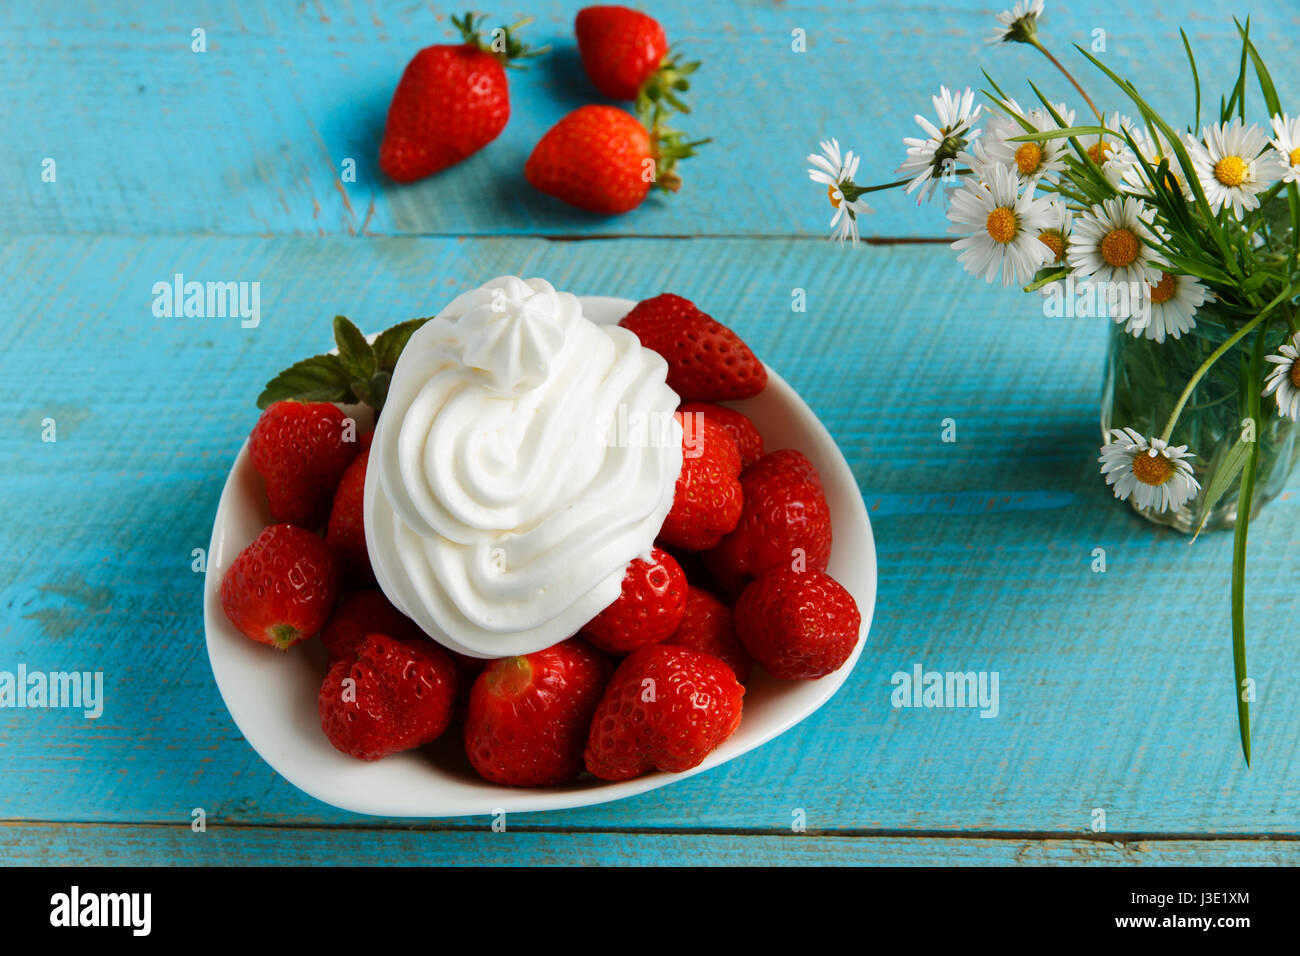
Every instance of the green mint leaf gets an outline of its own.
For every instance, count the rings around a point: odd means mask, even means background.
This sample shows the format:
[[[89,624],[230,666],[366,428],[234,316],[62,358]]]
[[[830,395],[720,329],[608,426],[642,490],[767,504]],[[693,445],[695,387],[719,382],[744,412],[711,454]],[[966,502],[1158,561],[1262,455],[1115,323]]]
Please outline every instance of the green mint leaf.
[[[405,321],[381,333],[376,339],[373,349],[376,358],[378,371],[390,373],[394,370],[401,353],[413,333],[425,324],[432,317],[423,317]]]
[[[339,315],[334,318],[334,334],[343,367],[356,379],[368,379],[376,372],[376,359],[374,351],[356,325],[344,316]]]
[[[307,402],[324,401],[353,401],[353,394],[350,388],[352,377],[344,367],[339,357],[335,355],[317,355],[296,363],[269,381],[257,401],[257,408],[264,409],[276,401],[295,400]]]

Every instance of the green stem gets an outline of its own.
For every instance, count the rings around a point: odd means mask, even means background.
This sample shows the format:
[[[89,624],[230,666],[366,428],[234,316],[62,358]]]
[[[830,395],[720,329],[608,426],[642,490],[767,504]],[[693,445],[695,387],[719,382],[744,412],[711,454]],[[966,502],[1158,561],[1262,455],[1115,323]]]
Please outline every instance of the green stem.
[[[1288,287],[1266,306],[1262,312],[1244,325],[1213,352],[1198,368],[1186,385],[1161,435],[1163,441],[1170,441],[1173,430],[1193,390],[1208,371],[1222,356],[1256,327],[1280,304],[1290,296],[1292,289]]]
[[[1248,413],[1255,426],[1255,440],[1251,445],[1243,473],[1238,498],[1234,539],[1231,596],[1231,610],[1234,669],[1234,692],[1237,702],[1240,741],[1248,768],[1251,756],[1249,720],[1249,703],[1245,695],[1245,684],[1247,680],[1244,609],[1245,565],[1248,533],[1259,454],[1260,390],[1258,386],[1262,370],[1263,356],[1267,327],[1267,322],[1260,331],[1253,351],[1247,385]]]
[[[905,186],[913,180],[908,178],[892,182],[865,186],[859,186],[850,180],[846,180],[838,185],[846,200],[850,202],[854,201],[860,196],[865,194]],[[966,169],[959,169],[954,171],[954,175],[961,176],[971,174],[972,170]]]
[[[1064,66],[1036,37],[1028,42],[1042,53],[1052,64],[1056,66],[1071,83],[1080,94],[1104,127],[1104,116],[1097,108],[1086,92],[1075,78]]]

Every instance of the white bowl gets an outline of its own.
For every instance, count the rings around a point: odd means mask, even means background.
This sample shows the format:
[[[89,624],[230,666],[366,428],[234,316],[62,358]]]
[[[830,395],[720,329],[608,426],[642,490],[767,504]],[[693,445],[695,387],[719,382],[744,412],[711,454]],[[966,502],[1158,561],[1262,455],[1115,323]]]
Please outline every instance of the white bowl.
[[[754,420],[768,449],[795,448],[803,452],[820,471],[833,522],[833,551],[828,571],[855,597],[862,616],[861,637],[850,659],[836,672],[814,681],[778,681],[757,667],[746,689],[742,721],[737,731],[699,766],[682,774],[653,773],[625,782],[604,782],[588,777],[564,786],[525,789],[504,787],[479,779],[462,754],[458,726],[428,747],[368,763],[343,755],[331,745],[320,728],[317,699],[325,668],[324,648],[314,639],[283,653],[245,638],[224,616],[219,595],[221,577],[237,555],[271,520],[261,479],[252,465],[246,441],[234,463],[220,499],[208,554],[204,610],[207,647],[217,685],[236,725],[258,754],[290,783],[319,800],[345,810],[388,817],[436,817],[564,809],[601,803],[636,795],[716,767],[771,740],[820,708],[847,679],[865,644],[875,604],[877,573],[873,536],[865,506],[851,470],[826,429],[792,388],[770,368],[767,388],[757,397],[731,404]],[[617,322],[635,303],[612,297],[581,297],[585,313],[595,322]]]

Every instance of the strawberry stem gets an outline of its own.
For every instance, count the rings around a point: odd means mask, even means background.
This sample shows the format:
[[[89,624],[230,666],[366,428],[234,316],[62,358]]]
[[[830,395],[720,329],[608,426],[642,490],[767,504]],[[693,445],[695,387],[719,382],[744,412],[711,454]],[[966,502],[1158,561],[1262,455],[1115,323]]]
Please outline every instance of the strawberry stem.
[[[486,17],[469,12],[460,17],[452,15],[452,23],[460,31],[463,42],[495,57],[507,67],[522,69],[526,67],[514,60],[535,58],[549,52],[550,45],[537,48],[530,48],[519,41],[514,32],[533,22],[533,17],[527,17],[510,26],[493,28],[486,43],[480,32]]]
[[[689,141],[684,133],[666,126],[665,121],[670,112],[660,102],[638,110],[638,116],[649,131],[652,152],[656,165],[654,187],[669,192],[676,192],[681,188],[682,180],[677,170],[678,161],[695,155],[696,148],[713,141],[709,138]]]
[[[688,114],[691,110],[677,94],[687,92],[690,86],[688,77],[700,67],[700,61],[685,63],[680,62],[680,55],[670,50],[654,73],[646,80],[638,94],[636,101],[636,111],[641,114],[661,103],[666,103],[679,113]]]

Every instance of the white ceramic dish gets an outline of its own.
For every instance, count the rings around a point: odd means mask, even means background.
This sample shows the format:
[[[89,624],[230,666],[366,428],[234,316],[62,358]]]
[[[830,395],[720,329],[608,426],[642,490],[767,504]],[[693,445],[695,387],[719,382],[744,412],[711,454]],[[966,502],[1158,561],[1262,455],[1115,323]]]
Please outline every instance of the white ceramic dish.
[[[318,800],[349,811],[391,817],[435,817],[563,809],[606,802],[640,794],[716,767],[773,739],[817,710],[846,681],[866,642],[875,603],[877,575],[874,541],[867,513],[850,468],[825,428],[789,385],[769,368],[769,385],[759,397],[732,404],[752,418],[770,450],[794,447],[806,454],[821,474],[833,521],[833,553],[828,571],[852,593],[862,613],[861,637],[851,659],[835,673],[815,681],[782,682],[757,669],[746,690],[742,723],[734,735],[697,768],[682,774],[655,773],[625,782],[609,783],[587,778],[565,786],[531,789],[508,788],[486,782],[475,774],[461,752],[457,727],[429,747],[371,762],[358,761],[335,750],[321,731],[316,700],[325,669],[323,648],[314,639],[283,653],[245,638],[225,617],[218,598],[221,578],[238,553],[271,521],[260,477],[252,466],[246,442],[231,468],[216,514],[205,580],[204,614],[207,648],[216,683],[235,723],[257,753],[286,780]],[[596,322],[616,322],[635,304],[630,300],[606,297],[582,297],[584,312]]]

